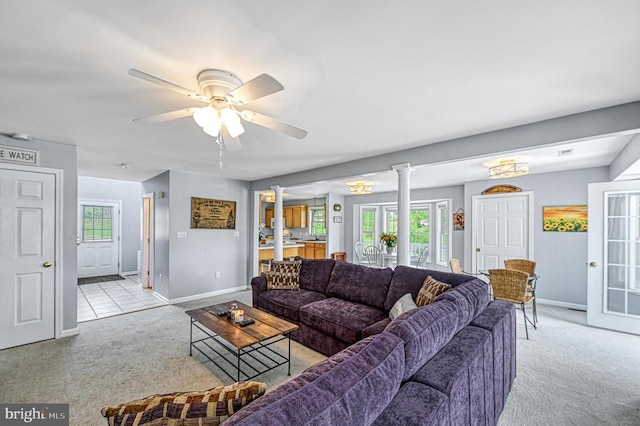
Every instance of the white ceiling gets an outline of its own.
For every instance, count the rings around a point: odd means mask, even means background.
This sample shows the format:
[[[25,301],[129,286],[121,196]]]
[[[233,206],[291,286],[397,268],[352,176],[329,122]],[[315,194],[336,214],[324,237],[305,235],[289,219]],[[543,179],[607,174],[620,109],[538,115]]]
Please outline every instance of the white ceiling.
[[[640,99],[640,3],[636,0],[581,0],[518,2],[498,0],[492,2],[376,1],[271,2],[211,0],[172,1],[20,0],[0,5],[0,133],[30,133],[34,138],[77,145],[79,175],[141,181],[170,169],[245,180],[260,179],[633,101]],[[252,103],[252,109],[307,129],[310,135],[301,141],[246,123],[242,151],[224,153],[224,170],[219,170],[215,142],[189,118],[153,125],[135,124],[131,119],[203,104],[126,74],[133,67],[186,87],[197,89],[196,75],[205,68],[227,69],[246,81],[262,73],[269,73],[284,85],[285,90]],[[576,144],[573,156],[557,157],[558,147],[534,149],[516,154],[529,157],[532,173],[608,165],[627,141],[617,138]],[[411,182],[437,182],[439,186],[486,178],[484,162],[501,158],[496,156],[416,169]],[[368,177],[380,189],[395,190],[394,172]],[[333,184],[344,192],[344,180]],[[119,168],[121,163],[132,164],[128,169]]]

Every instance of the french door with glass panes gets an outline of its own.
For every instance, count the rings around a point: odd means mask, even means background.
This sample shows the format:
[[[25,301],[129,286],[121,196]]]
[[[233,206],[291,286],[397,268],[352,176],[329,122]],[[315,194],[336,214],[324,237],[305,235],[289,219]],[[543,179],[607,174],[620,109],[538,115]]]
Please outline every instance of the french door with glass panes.
[[[589,184],[588,274],[587,303],[587,321],[588,325],[636,334],[640,334],[640,184],[637,180],[623,182]]]

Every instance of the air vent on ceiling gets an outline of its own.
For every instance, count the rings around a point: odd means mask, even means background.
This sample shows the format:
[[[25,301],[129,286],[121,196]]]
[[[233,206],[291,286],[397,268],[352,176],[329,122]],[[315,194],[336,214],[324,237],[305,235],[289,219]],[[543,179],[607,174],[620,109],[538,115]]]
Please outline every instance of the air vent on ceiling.
[[[573,151],[573,149],[566,149],[564,150],[560,150],[558,151],[558,155],[559,157],[564,156],[572,155]]]

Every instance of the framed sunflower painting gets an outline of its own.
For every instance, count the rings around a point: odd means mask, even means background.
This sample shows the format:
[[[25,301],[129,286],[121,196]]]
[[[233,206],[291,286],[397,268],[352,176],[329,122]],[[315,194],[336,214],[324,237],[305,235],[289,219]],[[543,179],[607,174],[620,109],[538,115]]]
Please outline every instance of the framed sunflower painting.
[[[588,216],[587,205],[569,205],[565,206],[543,206],[543,230],[551,232],[587,232],[588,228]]]

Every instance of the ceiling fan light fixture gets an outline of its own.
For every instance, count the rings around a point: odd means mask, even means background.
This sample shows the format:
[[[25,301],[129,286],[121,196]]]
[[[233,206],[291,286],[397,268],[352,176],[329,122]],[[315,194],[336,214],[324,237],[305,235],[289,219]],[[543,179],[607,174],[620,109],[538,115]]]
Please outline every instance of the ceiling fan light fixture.
[[[517,162],[514,160],[506,160],[495,166],[489,167],[489,179],[495,179],[508,178],[520,176],[525,175],[529,173],[529,163],[525,162]]]
[[[220,124],[220,119],[218,111],[211,107],[207,106],[199,109],[193,113],[194,120],[200,127],[204,128],[212,126],[216,123]]]
[[[234,111],[227,107],[226,107],[221,110],[220,114],[222,121],[224,124],[231,137],[234,138],[238,137],[240,134],[244,133],[244,129],[241,123],[240,117]]]
[[[215,121],[205,127],[203,127],[203,131],[209,135],[214,137],[218,137],[219,134],[221,129],[222,123],[219,121]]]

